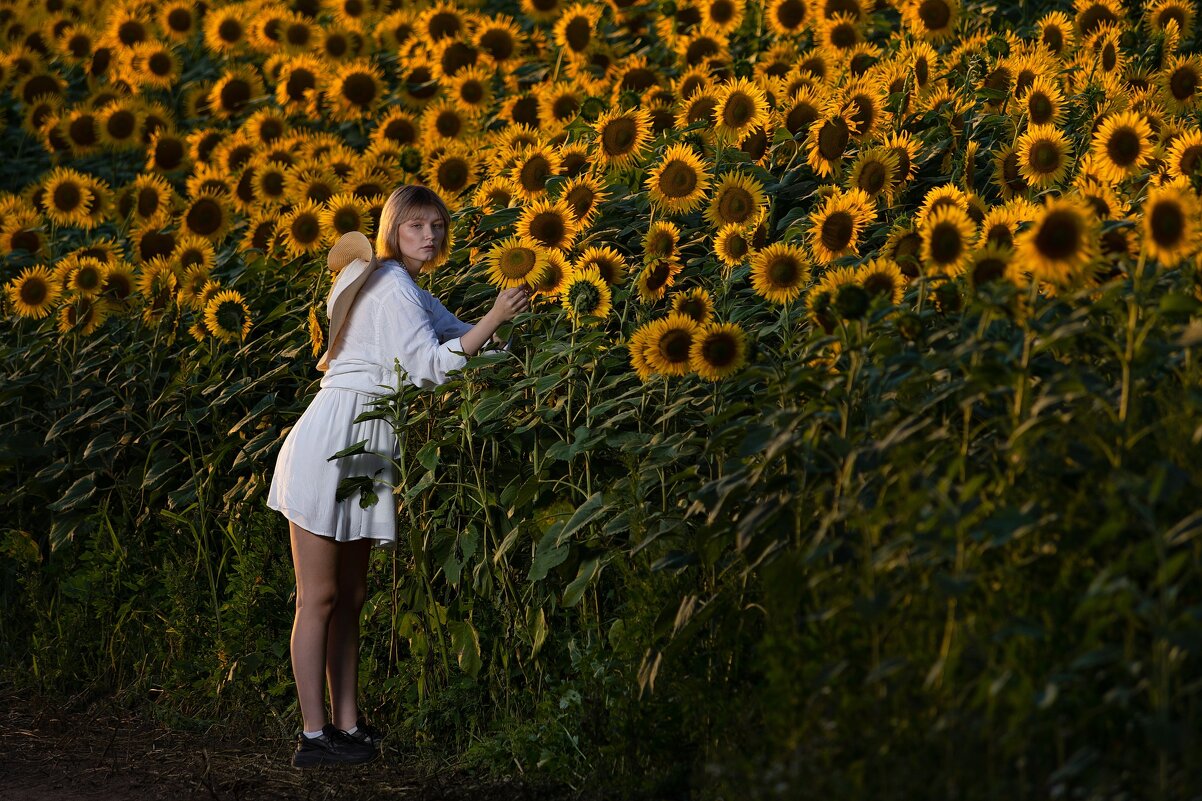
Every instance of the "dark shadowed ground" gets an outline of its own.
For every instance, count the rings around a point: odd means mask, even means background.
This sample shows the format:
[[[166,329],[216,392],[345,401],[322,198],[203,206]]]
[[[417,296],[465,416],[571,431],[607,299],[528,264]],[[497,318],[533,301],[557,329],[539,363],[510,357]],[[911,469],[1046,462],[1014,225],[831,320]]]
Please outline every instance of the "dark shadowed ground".
[[[365,766],[296,770],[289,763],[293,741],[234,741],[223,735],[173,731],[162,724],[109,708],[67,709],[11,691],[0,691],[0,798],[10,801],[116,801],[124,799],[233,801],[237,799],[331,799],[362,801],[393,799],[500,801],[564,801],[583,798],[602,799],[600,795],[579,792],[569,787],[513,780],[497,782],[458,771],[424,772],[407,763],[385,740],[380,759]]]

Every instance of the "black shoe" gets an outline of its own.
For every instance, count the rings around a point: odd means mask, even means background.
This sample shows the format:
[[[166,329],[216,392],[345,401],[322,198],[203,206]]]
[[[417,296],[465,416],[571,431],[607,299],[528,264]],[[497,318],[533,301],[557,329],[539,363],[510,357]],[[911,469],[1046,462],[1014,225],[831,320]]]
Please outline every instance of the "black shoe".
[[[360,743],[368,745],[374,748],[378,748],[383,737],[383,733],[374,727],[367,723],[364,717],[360,716],[356,722],[356,730],[354,733],[346,732],[341,732],[346,736]]]
[[[298,736],[297,747],[292,760],[293,767],[307,767],[320,764],[361,764],[369,761],[377,755],[376,749],[372,746],[362,743],[339,730],[331,724],[326,724],[323,728],[321,736],[314,738],[307,737],[302,733]]]

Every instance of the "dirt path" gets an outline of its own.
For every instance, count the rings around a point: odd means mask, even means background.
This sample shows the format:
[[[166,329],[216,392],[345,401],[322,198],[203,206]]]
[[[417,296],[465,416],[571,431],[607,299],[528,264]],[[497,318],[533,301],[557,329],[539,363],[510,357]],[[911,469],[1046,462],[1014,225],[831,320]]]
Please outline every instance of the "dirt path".
[[[540,785],[520,781],[488,782],[461,772],[423,773],[406,764],[385,742],[380,758],[366,766],[315,768],[302,771],[290,767],[291,742],[232,742],[224,738],[172,731],[158,723],[117,711],[65,711],[11,692],[0,692],[0,794],[7,801],[98,801],[207,799],[214,801],[289,799],[372,801],[376,799],[527,801],[573,801],[584,796],[568,787]]]

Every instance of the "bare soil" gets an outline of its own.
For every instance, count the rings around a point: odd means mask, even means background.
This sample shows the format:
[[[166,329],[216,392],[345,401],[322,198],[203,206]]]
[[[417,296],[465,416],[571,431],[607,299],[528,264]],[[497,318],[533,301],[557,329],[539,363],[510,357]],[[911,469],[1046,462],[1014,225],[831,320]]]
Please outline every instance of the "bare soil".
[[[495,781],[452,770],[429,772],[416,767],[384,742],[378,759],[363,766],[291,768],[292,740],[268,741],[233,738],[223,733],[202,734],[172,730],[162,724],[100,703],[77,711],[11,691],[0,691],[0,795],[7,801],[96,801],[209,799],[215,801],[290,799],[371,801],[375,799],[537,801],[574,801],[586,795],[565,786],[517,780]]]

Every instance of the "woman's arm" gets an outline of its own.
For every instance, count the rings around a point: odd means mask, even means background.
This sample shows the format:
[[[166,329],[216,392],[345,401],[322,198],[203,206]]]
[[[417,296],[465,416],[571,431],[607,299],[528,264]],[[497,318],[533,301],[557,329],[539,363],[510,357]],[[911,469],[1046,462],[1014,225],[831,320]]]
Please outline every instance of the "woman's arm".
[[[501,324],[529,308],[529,289],[523,286],[503,290],[499,293],[494,305],[477,324],[459,338],[461,349],[470,356],[476,355],[480,349],[493,335]]]

